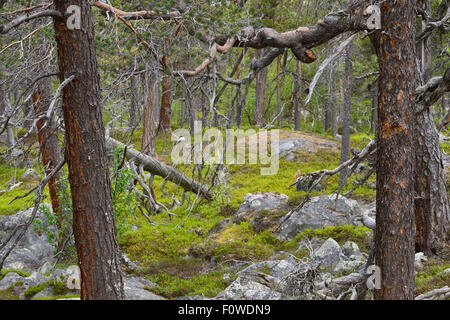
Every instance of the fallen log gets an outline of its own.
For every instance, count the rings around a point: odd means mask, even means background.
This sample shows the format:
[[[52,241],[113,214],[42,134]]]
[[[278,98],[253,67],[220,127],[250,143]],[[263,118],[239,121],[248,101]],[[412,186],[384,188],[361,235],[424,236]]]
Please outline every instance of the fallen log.
[[[165,164],[150,156],[144,154],[133,148],[127,147],[125,156],[129,161],[133,161],[137,165],[143,165],[143,169],[151,174],[159,176],[178,185],[184,189],[184,190],[193,192],[208,200],[213,200],[213,193],[203,184],[190,178],[183,173],[172,167]],[[110,137],[106,137],[107,144],[114,147],[119,146],[126,148],[124,144]]]

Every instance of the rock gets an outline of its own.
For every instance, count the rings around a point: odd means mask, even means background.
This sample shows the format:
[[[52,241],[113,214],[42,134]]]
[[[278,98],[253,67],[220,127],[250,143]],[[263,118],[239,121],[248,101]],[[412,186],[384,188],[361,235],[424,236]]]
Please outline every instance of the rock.
[[[262,274],[256,274],[258,275],[251,274],[253,275],[242,275],[237,278],[233,283],[224,290],[217,295],[215,299],[236,300],[279,300],[282,294],[274,290],[267,285],[269,283],[273,280],[270,276]]]
[[[258,232],[265,230],[269,230],[275,227],[279,219],[284,213],[287,207],[287,203],[289,198],[287,195],[272,192],[264,193],[259,193],[247,194],[244,198],[244,202],[243,202],[233,218],[236,223],[239,223],[245,220],[250,220],[253,229]]]
[[[53,269],[53,265],[49,262],[47,262],[43,264],[39,269],[39,273],[43,274],[44,275],[50,273]]]
[[[233,218],[225,218],[219,222],[208,231],[208,235],[214,234],[219,232],[224,229],[227,225],[233,223]]]
[[[52,272],[51,277],[57,281],[62,281],[65,285],[66,288],[71,291],[76,291],[80,290],[80,270],[78,266],[77,265],[73,265],[66,268],[61,268],[57,269]]]
[[[39,174],[33,169],[29,168],[22,174],[21,179],[23,181],[40,181],[41,178]]]
[[[31,287],[37,286],[50,280],[50,277],[47,277],[43,275],[38,272],[33,272],[30,276],[23,279],[23,286],[25,289],[25,290]]]
[[[39,292],[35,295],[34,294],[33,299],[40,298],[44,298],[53,297],[55,294],[53,286],[49,285],[43,290]]]
[[[55,248],[49,244],[47,234],[35,230],[33,223],[27,230],[25,234],[6,259],[4,264],[4,268],[13,268],[30,271],[38,269],[43,263],[52,260],[55,254]],[[6,240],[15,229],[16,227],[27,223],[32,216],[33,208],[30,208],[5,218],[0,221],[0,243]],[[46,217],[38,210],[35,218],[38,219],[52,232],[56,232],[56,228],[53,226],[48,226]],[[22,231],[22,229],[15,234],[10,243],[12,244]],[[3,254],[10,248],[9,245],[0,251],[0,255]]]
[[[363,278],[363,275],[359,273],[352,273],[349,275],[345,276],[334,279],[330,281],[327,285],[327,286],[333,295],[338,295],[349,289],[352,285],[355,285],[361,282]]]
[[[424,262],[428,260],[426,256],[425,256],[423,252],[420,252],[415,254],[415,260],[414,265],[415,273],[423,269],[423,265],[422,262]]]
[[[362,255],[358,246],[355,242],[349,241],[348,241],[340,248],[342,249],[342,253],[350,260],[361,260],[362,256]]]
[[[313,253],[313,260],[318,262],[323,266],[330,266],[338,264],[340,262],[341,258],[342,251],[338,243],[334,239],[330,238],[317,250],[317,251]]]
[[[148,290],[149,289],[156,285],[144,277],[124,277],[123,279],[124,283],[124,287],[125,295],[126,300],[165,300],[165,298],[159,296]]]
[[[259,192],[257,193],[248,194],[244,197],[244,201],[237,212],[234,217],[237,223],[238,222],[245,220],[253,213],[265,210],[269,210],[282,209],[286,207],[289,197],[286,195],[277,193],[269,192],[267,193]]]
[[[128,258],[128,257],[123,251],[121,254],[121,259],[122,263],[127,270],[132,272],[136,272],[142,269],[142,267],[140,266],[135,262]]]
[[[9,288],[11,286],[20,281],[23,281],[25,278],[14,272],[9,272],[4,276],[2,280],[0,280],[0,290],[5,290]]]
[[[314,197],[299,210],[293,212],[286,220],[286,217],[282,217],[280,222],[282,222],[280,230],[277,236],[282,240],[292,239],[298,234],[308,228],[322,228],[326,226],[347,225],[347,224],[362,225],[362,216],[363,208],[354,200],[348,199],[342,196],[335,200],[336,196],[334,195],[325,195]]]

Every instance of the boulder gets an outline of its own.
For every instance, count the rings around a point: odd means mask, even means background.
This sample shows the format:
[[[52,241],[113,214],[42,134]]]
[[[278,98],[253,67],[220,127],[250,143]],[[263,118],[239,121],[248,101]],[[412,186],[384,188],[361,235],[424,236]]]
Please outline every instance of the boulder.
[[[342,251],[338,243],[333,239],[329,238],[318,250],[314,252],[312,257],[314,261],[318,262],[323,266],[332,266],[337,264],[341,261]]]
[[[234,222],[239,223],[245,220],[251,221],[252,228],[257,232],[270,229],[276,225],[280,217],[285,213],[289,197],[287,195],[270,192],[265,193],[259,192],[257,193],[248,194],[244,197],[244,201],[234,216]]]
[[[287,217],[282,217],[280,221],[281,225],[280,231],[276,235],[282,240],[286,240],[294,238],[298,234],[309,228],[315,229],[327,226],[346,225],[351,224],[358,225],[362,225],[362,215],[363,209],[356,200],[352,200],[341,196],[336,200],[336,195],[323,195],[314,197],[299,210],[289,213]]]
[[[47,234],[39,231],[36,231],[32,223],[22,238],[6,259],[3,268],[12,268],[29,271],[36,270],[46,262],[52,260],[56,252],[54,247],[52,247],[49,243]],[[18,225],[27,224],[32,215],[33,208],[30,208],[5,218],[0,221],[0,243],[5,242]],[[35,217],[38,219],[52,232],[56,232],[56,228],[53,226],[48,226],[47,219],[39,209]],[[12,244],[22,231],[24,229],[20,229],[11,240],[10,244]],[[8,245],[0,251],[0,255],[4,254],[11,247]]]
[[[123,279],[124,283],[125,299],[128,300],[164,300],[166,299],[148,290],[155,286],[155,284],[147,279],[142,277],[131,277],[125,276]]]
[[[18,274],[14,272],[9,272],[4,276],[2,280],[0,280],[0,290],[5,290],[16,283],[24,280],[24,277],[23,277]]]
[[[40,181],[41,177],[34,169],[29,168],[22,174],[21,179],[23,181]]]
[[[275,284],[276,279],[267,275],[259,273],[255,274],[243,274],[238,277],[233,283],[224,290],[217,295],[215,299],[234,300],[278,300],[281,298],[281,294],[270,287],[270,283]]]

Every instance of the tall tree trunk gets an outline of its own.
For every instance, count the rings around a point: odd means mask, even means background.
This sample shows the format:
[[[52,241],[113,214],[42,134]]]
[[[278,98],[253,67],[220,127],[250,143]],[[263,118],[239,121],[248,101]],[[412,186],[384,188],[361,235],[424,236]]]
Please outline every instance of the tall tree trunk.
[[[42,161],[46,175],[49,175],[62,160],[62,155],[55,124],[53,119],[40,119],[36,124]],[[65,229],[67,224],[69,221],[65,219],[66,217],[60,196],[62,190],[59,181],[62,175],[61,172],[56,174],[49,180],[48,185],[51,203],[53,211],[58,215],[57,228],[61,233],[59,238],[58,236],[58,248],[62,250],[67,236],[69,235],[69,230]],[[33,102],[35,114],[38,116],[47,112],[50,104],[51,94],[51,79],[45,78],[39,85],[37,90],[33,95]]]
[[[350,145],[350,116],[352,100],[352,89],[353,83],[352,79],[353,65],[353,41],[349,43],[346,49],[345,60],[345,88],[343,108],[342,138],[341,145],[341,164],[349,159]],[[345,169],[341,171],[339,178],[339,185],[342,189],[347,183],[347,177],[348,171],[346,167]]]
[[[160,82],[158,73],[157,68],[151,68],[154,66],[148,66],[148,69],[152,69],[147,73],[147,98],[143,118],[143,131],[141,143],[141,152],[147,155],[154,156],[156,155],[155,141],[160,120],[161,109],[160,100]]]
[[[277,100],[277,115],[278,117],[277,122],[279,127],[281,128],[282,123],[281,106],[281,78],[280,74],[281,70],[281,62],[282,58],[281,54],[278,58],[277,63],[277,78],[276,82]]]
[[[138,108],[139,94],[138,95],[139,87],[139,80],[138,76],[134,75],[131,76],[130,85],[130,94],[131,96],[129,110],[129,127],[132,128],[136,127],[137,123],[136,117]]]
[[[294,124],[296,132],[301,130],[301,121],[302,91],[302,62],[299,60],[297,60],[297,78],[295,84],[295,90],[294,111]]]
[[[414,178],[414,145],[413,138],[415,130],[414,114],[415,100],[414,96],[415,90],[415,0],[404,1],[388,0],[381,4],[382,32],[379,36],[378,49],[378,56],[380,68],[379,87],[378,131],[377,138],[377,158],[376,227],[375,238],[376,244],[375,263],[381,270],[381,289],[375,290],[375,299],[401,300],[414,298]]]
[[[242,87],[239,87],[238,90],[236,101],[236,124],[238,128],[240,128],[242,124],[242,109],[244,102],[243,100],[242,102]],[[239,64],[236,71],[236,78],[239,79],[241,78],[241,63],[239,63]]]
[[[337,133],[337,106],[338,100],[336,88],[337,75],[336,64],[331,65],[330,78],[330,95],[331,99],[329,107],[330,113],[330,123],[332,135],[334,137],[336,137]]]
[[[7,100],[8,99],[7,94],[2,83],[0,83],[0,117],[4,115],[8,112],[9,104]],[[9,121],[9,122],[6,129],[7,135],[7,143],[8,149],[9,149],[15,146],[15,142],[13,126],[11,125],[11,121]],[[15,159],[10,159],[13,160]]]
[[[254,115],[253,121],[255,125],[261,126],[261,127],[265,125],[265,113],[266,91],[266,81],[267,77],[268,67],[265,67],[257,73],[256,78],[255,104]],[[264,49],[257,49],[257,55],[258,59],[263,57],[264,53]]]
[[[446,183],[439,140],[439,134],[436,128],[430,108],[428,108],[416,116],[416,125],[417,129],[415,139],[416,154],[415,181],[415,189],[416,193],[415,202],[416,244],[416,250],[423,252],[427,255],[439,254],[442,247],[450,240],[449,235],[450,230],[449,203],[446,187]],[[424,84],[431,79],[431,42],[428,37],[421,42],[421,78]],[[431,13],[430,6],[430,1],[424,1],[424,10],[429,14]]]
[[[170,70],[170,60],[167,56],[163,56],[163,60],[165,68],[165,75],[163,76],[161,101],[160,116],[159,128],[165,133],[170,132],[170,124],[172,112],[171,106],[172,92],[172,81],[169,70]]]
[[[81,30],[69,30],[65,19],[55,18],[54,27],[57,46],[61,81],[74,75],[75,79],[63,89],[62,104],[66,134],[67,159],[73,206],[73,229],[78,260],[81,272],[81,299],[113,300],[125,298],[115,226],[105,142],[105,133],[99,96],[100,89],[96,55],[93,16],[90,2],[86,0],[73,0],[69,2],[61,0],[54,0],[55,9],[64,14],[69,5],[76,5],[80,8],[81,18]]]
[[[377,115],[378,95],[378,90],[376,86],[373,90],[372,94],[372,98],[371,117],[370,128],[370,132],[374,133],[376,132],[377,120]]]

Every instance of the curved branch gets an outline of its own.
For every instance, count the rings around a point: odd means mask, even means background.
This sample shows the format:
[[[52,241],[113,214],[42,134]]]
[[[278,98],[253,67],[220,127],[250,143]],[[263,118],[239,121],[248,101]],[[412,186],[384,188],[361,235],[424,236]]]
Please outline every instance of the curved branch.
[[[54,10],[45,10],[41,11],[27,14],[19,17],[3,25],[0,25],[0,34],[4,34],[8,33],[11,29],[15,28],[20,25],[24,23],[37,18],[46,17],[54,17],[63,18],[64,16],[61,12]]]

